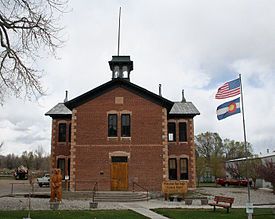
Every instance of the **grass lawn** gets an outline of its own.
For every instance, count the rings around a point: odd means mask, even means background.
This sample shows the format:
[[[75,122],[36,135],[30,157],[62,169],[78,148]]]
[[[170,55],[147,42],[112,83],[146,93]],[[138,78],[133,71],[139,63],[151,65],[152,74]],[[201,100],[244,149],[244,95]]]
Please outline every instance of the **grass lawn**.
[[[247,218],[247,214],[245,213],[245,209],[230,209],[230,213],[226,213],[226,209],[216,209],[216,213],[211,209],[155,209],[154,211],[162,215],[175,219],[213,219],[221,219],[219,218],[228,219],[245,219]],[[273,214],[272,213],[272,209],[254,209],[254,211],[253,218],[258,219],[275,219],[275,215]]]
[[[94,218],[101,219],[143,219],[147,218],[134,212],[129,210],[102,210],[80,211],[71,211],[61,210],[59,211],[31,211],[31,213],[30,217],[33,219],[85,219],[87,218],[92,219],[96,219]],[[0,218],[3,219],[21,219],[28,216],[28,211],[0,211]]]

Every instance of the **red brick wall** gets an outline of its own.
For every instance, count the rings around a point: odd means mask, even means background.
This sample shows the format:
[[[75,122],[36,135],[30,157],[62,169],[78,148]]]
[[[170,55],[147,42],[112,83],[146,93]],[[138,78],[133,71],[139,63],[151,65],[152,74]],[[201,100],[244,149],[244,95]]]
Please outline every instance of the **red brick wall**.
[[[195,164],[195,153],[194,138],[193,119],[187,118],[185,119],[171,119],[167,121],[170,122],[175,122],[176,124],[176,141],[174,142],[169,142],[168,145],[168,156],[171,158],[177,158],[178,165],[178,177],[180,173],[179,166],[179,159],[182,158],[188,158],[188,187],[191,188],[195,188],[196,186]],[[179,128],[178,123],[181,122],[186,122],[187,124],[187,142],[179,142]]]
[[[76,143],[77,145],[94,144],[117,144],[117,141],[107,141],[107,111],[113,111],[121,112],[125,110],[132,112],[131,121],[131,144],[161,144],[162,140],[161,135],[161,111],[162,107],[149,101],[126,90],[121,88],[117,88],[96,98],[78,107],[77,108],[77,124],[76,137],[77,135]],[[124,97],[124,104],[115,104],[115,97]],[[124,143],[119,140],[119,144]],[[124,144],[128,144],[127,140]],[[118,125],[120,129],[120,123]]]
[[[82,146],[76,147],[76,171],[76,180],[77,178],[76,187],[77,190],[86,190],[92,189],[95,182],[98,182],[98,190],[110,190],[111,184],[111,160],[109,156],[109,151],[122,151],[129,152],[130,156],[128,159],[128,190],[132,190],[132,185],[133,181],[134,181],[151,191],[161,191],[162,175],[162,156],[159,155],[162,153],[162,146],[122,146],[116,145],[118,146],[103,147],[105,146]]]
[[[128,161],[128,178],[129,190],[132,190],[132,181],[134,180],[139,184],[151,190],[161,190],[161,186],[163,174],[162,151],[163,147],[162,142],[162,107],[124,89],[120,88],[116,88],[76,108],[76,116],[75,161],[75,176],[76,183],[81,180],[99,181],[99,190],[110,190],[111,177],[110,172],[111,160],[110,162],[109,152],[122,151],[130,153]],[[131,138],[108,138],[108,119],[108,113],[118,113],[118,118],[122,112],[131,113]],[[123,97],[123,104],[115,104],[115,97]],[[77,189],[84,189],[88,186],[78,184]],[[120,121],[118,124],[118,136],[120,136]],[[100,171],[103,171],[104,175],[100,175]]]
[[[67,170],[68,166],[67,161],[70,156],[70,150],[71,144],[69,141],[69,124],[71,123],[71,119],[53,119],[52,122],[52,131],[51,150],[51,168],[56,168],[57,166],[57,159],[60,158],[65,158],[66,162],[65,163],[65,173],[67,176],[68,172]],[[66,142],[58,142],[58,129],[59,123],[66,123],[67,125],[66,132],[67,130],[66,137],[67,137]]]
[[[184,143],[177,142],[169,144],[167,154],[167,131],[166,131],[167,116],[163,113],[166,109],[127,90],[122,88],[116,88],[80,106],[73,110],[73,120],[67,119],[63,120],[54,119],[52,125],[52,167],[56,167],[56,162],[58,157],[71,158],[71,189],[84,190],[91,190],[95,182],[98,182],[99,190],[111,190],[111,167],[110,152],[122,151],[129,154],[128,163],[128,189],[132,190],[132,182],[134,181],[152,191],[160,191],[161,187],[162,181],[167,179],[167,165],[169,156],[178,158],[183,157],[188,157],[189,178],[188,185],[191,188],[195,188],[195,153],[194,140],[193,119],[188,118],[184,119],[187,123],[187,133],[188,141]],[[131,113],[131,138],[108,138],[108,113],[117,113],[119,118],[118,123],[118,136],[120,136],[120,117],[121,113]],[[68,143],[58,143],[58,122],[72,123],[72,144]],[[172,121],[178,122],[183,120],[173,119]],[[123,97],[123,105],[120,98]]]

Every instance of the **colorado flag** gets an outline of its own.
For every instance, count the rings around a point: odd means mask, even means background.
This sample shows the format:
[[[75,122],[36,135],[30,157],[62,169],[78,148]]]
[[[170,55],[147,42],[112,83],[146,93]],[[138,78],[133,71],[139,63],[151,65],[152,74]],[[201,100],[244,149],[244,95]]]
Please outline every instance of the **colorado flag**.
[[[227,102],[226,102],[217,107],[217,116],[218,120],[221,120],[227,117],[235,114],[240,113],[240,98],[238,98],[231,101]]]

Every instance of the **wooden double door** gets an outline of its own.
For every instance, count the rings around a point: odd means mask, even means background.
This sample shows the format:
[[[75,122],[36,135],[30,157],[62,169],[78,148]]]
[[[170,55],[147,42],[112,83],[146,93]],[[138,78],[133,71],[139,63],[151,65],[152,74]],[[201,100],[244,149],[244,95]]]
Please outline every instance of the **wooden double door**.
[[[128,157],[120,156],[115,156],[117,157],[112,157],[111,164],[111,190],[114,191],[127,191],[128,189]]]

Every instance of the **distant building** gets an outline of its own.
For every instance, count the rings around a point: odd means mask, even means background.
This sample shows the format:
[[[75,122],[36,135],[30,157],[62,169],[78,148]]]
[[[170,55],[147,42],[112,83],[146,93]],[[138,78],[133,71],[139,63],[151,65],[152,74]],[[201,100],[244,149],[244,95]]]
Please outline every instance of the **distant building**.
[[[130,73],[133,68],[133,63],[128,56],[114,56],[109,63],[112,74],[111,80],[73,99],[68,101],[66,96],[64,103],[59,103],[44,115],[52,117],[51,162],[51,168],[61,168],[63,177],[69,176],[71,191],[87,190],[97,181],[99,190],[114,190],[127,191],[132,189],[133,182],[137,183],[150,191],[161,191],[161,186],[163,181],[175,180],[186,181],[189,188],[195,188],[196,184],[195,165],[194,124],[193,118],[200,113],[192,103],[185,100],[184,95],[181,102],[173,102],[158,95],[130,82]]]
[[[261,153],[259,156],[251,157],[248,158],[249,160],[254,159],[260,159],[264,165],[266,161],[267,162],[271,162],[270,161],[275,163],[275,152],[271,152],[273,153],[269,153],[262,155]],[[261,179],[257,179],[256,182],[256,187],[259,188],[272,188],[272,186],[270,182],[266,182],[265,180]],[[246,160],[246,158],[237,158],[239,159],[234,159],[226,161],[225,166],[228,167],[229,165],[233,165],[241,162],[245,162]],[[229,173],[227,173],[227,176],[231,177]]]

